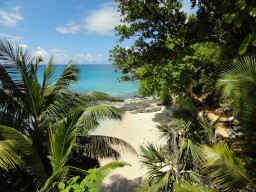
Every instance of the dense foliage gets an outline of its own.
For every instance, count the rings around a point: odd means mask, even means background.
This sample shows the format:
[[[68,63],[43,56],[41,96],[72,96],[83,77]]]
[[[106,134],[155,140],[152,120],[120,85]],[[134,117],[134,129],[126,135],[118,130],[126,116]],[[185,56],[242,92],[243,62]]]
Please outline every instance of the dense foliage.
[[[214,95],[213,88],[216,82],[214,75],[218,69],[228,61],[236,58],[240,55],[251,53],[255,53],[255,20],[256,2],[248,0],[224,1],[217,0],[213,1],[208,0],[196,1],[192,0],[191,5],[194,10],[195,14],[187,15],[182,9],[182,2],[178,0],[170,1],[161,0],[133,1],[115,0],[118,2],[120,12],[123,17],[123,24],[116,27],[116,35],[120,37],[119,41],[120,45],[115,46],[110,55],[110,59],[116,67],[123,71],[124,80],[137,78],[140,79],[140,93],[144,95],[151,95],[156,94],[160,96],[161,100],[166,101],[170,98],[170,93],[180,95],[186,95],[202,101],[208,96]],[[122,47],[122,42],[128,39],[132,39],[133,43],[130,47]],[[133,73],[132,77],[127,73]]]
[[[113,63],[124,75],[122,80],[130,80],[139,79],[140,83],[139,93],[146,96],[157,95],[164,102],[170,102],[172,96],[179,96],[179,98],[191,98],[194,103],[209,104],[213,107],[220,106],[220,101],[223,103],[228,102],[233,108],[233,113],[237,118],[244,129],[244,135],[242,143],[250,143],[249,152],[244,151],[240,157],[232,151],[229,145],[215,139],[214,128],[209,126],[207,119],[202,119],[197,116],[198,112],[187,113],[190,105],[186,105],[186,110],[178,113],[180,121],[159,127],[160,131],[167,141],[161,147],[150,144],[141,147],[142,162],[148,169],[148,174],[143,184],[137,191],[255,191],[255,150],[255,97],[255,68],[256,64],[254,56],[246,56],[256,54],[256,1],[246,0],[189,0],[195,13],[188,15],[182,8],[183,1],[177,0],[133,0],[135,1],[117,0],[120,13],[123,17],[122,24],[115,28],[116,34],[119,38],[118,43],[110,52],[110,59]],[[122,47],[128,39],[132,43],[130,47]],[[184,103],[179,107],[184,108]],[[223,95],[219,94],[224,90]],[[189,115],[193,114],[191,119]]]

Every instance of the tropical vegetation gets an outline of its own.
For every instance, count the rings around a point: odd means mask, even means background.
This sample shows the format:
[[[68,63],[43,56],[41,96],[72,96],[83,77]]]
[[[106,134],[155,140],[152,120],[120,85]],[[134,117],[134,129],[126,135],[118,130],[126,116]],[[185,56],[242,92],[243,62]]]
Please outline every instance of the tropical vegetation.
[[[110,60],[117,69],[122,71],[124,80],[139,80],[140,84],[139,93],[144,96],[157,95],[164,105],[173,105],[173,121],[158,126],[162,145],[157,146],[151,143],[141,146],[140,154],[141,162],[149,170],[146,177],[137,191],[142,192],[175,191],[179,192],[256,191],[255,127],[256,101],[256,1],[248,0],[189,0],[193,14],[186,13],[181,0],[116,0],[121,17],[122,24],[116,27],[117,44],[110,52]],[[58,78],[54,73],[56,68],[52,57],[45,67],[42,82],[39,81],[38,72],[42,58],[33,56],[29,51],[4,40],[0,40],[0,176],[2,183],[2,189],[26,191],[97,191],[106,175],[115,168],[128,164],[124,162],[113,162],[100,168],[98,159],[108,157],[118,158],[122,150],[137,153],[127,142],[114,138],[90,134],[97,127],[100,119],[109,118],[120,119],[123,111],[112,106],[101,105],[100,101],[108,97],[105,93],[93,92],[79,95],[69,91],[69,85],[77,81],[79,72],[75,65],[70,61]],[[210,124],[206,115],[199,115],[200,110],[212,110],[221,107],[223,103],[230,105],[230,109],[243,133],[243,137],[238,139],[251,150],[234,150],[231,140],[220,139],[216,137],[214,124]],[[125,40],[131,40],[131,46],[125,46]],[[178,98],[180,102],[174,103],[173,98]]]
[[[110,52],[110,59],[113,63],[123,74],[122,80],[130,80],[139,79],[140,83],[139,93],[146,96],[157,95],[164,104],[170,104],[177,97],[181,100],[176,107],[172,118],[176,117],[176,121],[158,127],[161,137],[165,139],[164,145],[156,146],[150,143],[141,147],[141,161],[148,170],[148,174],[138,191],[255,191],[255,102],[255,69],[256,63],[255,59],[256,49],[256,2],[248,0],[236,0],[232,1],[226,0],[204,0],[198,1],[190,0],[192,15],[186,12],[182,1],[178,0],[171,1],[161,0],[130,1],[116,0],[123,22],[115,28],[118,38],[117,44]],[[239,140],[251,150],[233,151],[231,144],[216,138],[214,125],[210,124],[207,118],[199,116],[198,111],[203,109],[212,110],[221,107],[223,103],[230,105],[231,112],[237,119],[240,127],[244,128],[244,138]],[[133,42],[130,47],[122,47],[128,39]]]
[[[5,40],[0,40],[0,78],[0,131],[1,135],[0,146],[0,157],[1,186],[3,190],[35,191],[40,189],[42,191],[53,191],[54,183],[64,181],[73,176],[79,175],[83,176],[87,174],[87,170],[99,165],[98,158],[112,157],[118,160],[121,151],[137,152],[125,141],[115,138],[90,134],[98,125],[100,119],[110,118],[115,119],[120,119],[123,111],[113,106],[99,105],[98,101],[107,97],[107,95],[102,93],[94,92],[78,95],[74,94],[68,89],[70,84],[76,82],[78,78],[79,71],[75,65],[70,61],[58,78],[55,73],[56,68],[53,62],[53,56],[49,61],[45,67],[42,82],[39,81],[38,74],[39,63],[42,61],[40,57],[33,57],[28,50],[24,50],[19,46],[13,44]],[[108,171],[127,164],[123,162],[117,162],[106,168]]]

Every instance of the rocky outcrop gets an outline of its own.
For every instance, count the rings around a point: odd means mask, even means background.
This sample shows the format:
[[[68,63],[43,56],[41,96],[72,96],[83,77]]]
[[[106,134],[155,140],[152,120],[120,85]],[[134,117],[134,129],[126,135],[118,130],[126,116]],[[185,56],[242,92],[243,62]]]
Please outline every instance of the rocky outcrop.
[[[148,99],[144,99],[137,102],[132,102],[124,104],[121,108],[122,109],[126,111],[131,111],[133,113],[148,113],[160,111],[162,108],[162,107],[157,105],[158,100]]]

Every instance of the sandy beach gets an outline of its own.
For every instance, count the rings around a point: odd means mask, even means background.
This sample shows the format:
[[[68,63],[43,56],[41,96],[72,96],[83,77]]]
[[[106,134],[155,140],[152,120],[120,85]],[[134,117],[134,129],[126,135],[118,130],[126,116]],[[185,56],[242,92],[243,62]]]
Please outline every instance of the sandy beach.
[[[139,155],[128,154],[130,153],[122,153],[121,156],[120,161],[124,161],[130,164],[132,166],[126,166],[115,171],[106,179],[104,180],[104,184],[101,190],[103,192],[133,192],[141,183],[147,172],[147,170],[140,162],[140,146],[149,143],[160,145],[165,141],[159,139],[159,133],[158,135],[157,125],[170,121],[172,117],[172,112],[162,105],[156,100],[152,98],[130,98],[125,100],[122,102],[111,102],[105,103],[123,109],[125,113],[120,121],[108,119],[100,122],[100,125],[93,134],[110,136],[122,139],[132,145]],[[226,128],[220,125],[216,126],[216,133],[222,135],[223,137],[227,137]],[[219,115],[215,115],[212,113],[207,113],[209,118],[213,123],[219,119]],[[105,159],[100,161],[101,165],[114,161],[114,159]]]
[[[161,142],[158,137],[158,134],[156,126],[162,121],[168,119],[170,115],[163,106],[157,106],[155,101],[150,98],[145,99],[139,98],[125,100],[124,102],[115,104],[119,107],[124,106],[130,106],[131,102],[136,109],[132,108],[127,109],[125,113],[120,121],[112,120],[108,119],[100,122],[100,125],[97,129],[93,134],[110,136],[118,138],[124,140],[134,147],[139,154],[140,145],[145,144],[149,142],[157,144],[160,144]],[[105,180],[104,185],[102,191],[116,191],[129,192],[133,191],[138,186],[142,179],[146,174],[146,168],[142,167],[140,162],[139,156],[127,153],[122,153],[120,161],[124,161],[130,164],[132,166],[126,166],[117,170],[112,174]],[[101,161],[101,166],[109,162],[113,161],[113,159],[105,159]],[[139,103],[139,102],[143,104],[138,108],[139,105],[133,103]]]

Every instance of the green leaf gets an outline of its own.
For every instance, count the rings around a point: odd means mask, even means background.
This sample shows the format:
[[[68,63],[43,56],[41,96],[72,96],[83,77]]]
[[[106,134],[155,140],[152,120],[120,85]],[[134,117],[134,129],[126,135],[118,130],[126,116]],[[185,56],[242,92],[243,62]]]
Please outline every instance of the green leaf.
[[[256,8],[252,7],[250,7],[249,10],[249,12],[252,17],[256,17]]]
[[[58,185],[58,187],[60,190],[64,190],[65,188],[65,183],[64,182],[60,182]]]
[[[236,0],[236,4],[240,10],[244,10],[246,7],[246,1],[244,0]]]
[[[238,17],[235,22],[236,27],[239,28],[241,27],[243,22],[243,18],[242,17]]]
[[[238,13],[226,13],[228,14],[223,14],[223,20],[229,24],[231,24],[234,20],[234,19],[238,17]]]
[[[245,54],[251,41],[252,37],[252,35],[250,34],[248,35],[247,35],[240,46],[238,50],[239,55],[241,55]]]
[[[79,176],[75,176],[77,177],[72,177],[69,181],[68,183],[72,184],[76,183],[79,178]]]
[[[62,192],[69,192],[71,190],[71,186],[67,186]]]
[[[82,192],[84,190],[79,186],[80,185],[76,183],[72,185],[72,187],[76,192],[80,192],[81,191]]]
[[[252,38],[251,42],[253,46],[256,46],[256,36],[255,33],[252,37]]]

